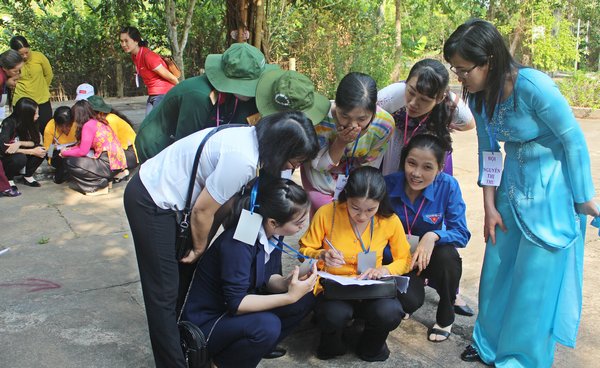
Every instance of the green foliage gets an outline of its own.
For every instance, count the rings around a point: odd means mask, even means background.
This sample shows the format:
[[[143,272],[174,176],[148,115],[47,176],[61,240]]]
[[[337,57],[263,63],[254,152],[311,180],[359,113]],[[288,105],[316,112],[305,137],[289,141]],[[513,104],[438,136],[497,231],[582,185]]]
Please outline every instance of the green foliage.
[[[42,236],[37,242],[37,244],[42,245],[48,244],[50,239],[49,237]]]
[[[600,108],[600,73],[586,73],[579,71],[570,76],[557,81],[559,88],[571,106],[594,108]]]

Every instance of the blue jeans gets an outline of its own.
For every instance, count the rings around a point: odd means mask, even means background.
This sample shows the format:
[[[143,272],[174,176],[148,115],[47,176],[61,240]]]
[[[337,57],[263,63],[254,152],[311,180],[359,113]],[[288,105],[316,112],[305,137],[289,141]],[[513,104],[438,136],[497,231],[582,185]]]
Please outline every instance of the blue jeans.
[[[159,95],[150,95],[147,100],[146,109],[146,117],[150,112],[153,108],[154,108],[161,102],[165,95],[166,94],[161,94]]]

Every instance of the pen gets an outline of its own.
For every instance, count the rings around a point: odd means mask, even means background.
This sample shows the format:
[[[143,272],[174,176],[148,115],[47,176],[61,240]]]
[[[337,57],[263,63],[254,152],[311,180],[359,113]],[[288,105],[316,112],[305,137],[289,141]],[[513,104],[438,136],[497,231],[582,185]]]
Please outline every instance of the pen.
[[[345,264],[345,260],[343,260],[343,254],[333,246],[333,244],[326,238],[324,238],[324,240],[330,247],[332,249],[342,257],[343,263],[344,264]]]

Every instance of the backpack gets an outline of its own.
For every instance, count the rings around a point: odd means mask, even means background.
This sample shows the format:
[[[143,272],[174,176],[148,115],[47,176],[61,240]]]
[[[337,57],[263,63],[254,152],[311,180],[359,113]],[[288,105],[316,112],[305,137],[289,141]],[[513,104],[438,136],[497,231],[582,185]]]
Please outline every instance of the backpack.
[[[162,59],[165,63],[169,71],[178,79],[181,75],[181,71],[179,67],[177,65],[174,60],[171,56],[164,56],[160,55]]]

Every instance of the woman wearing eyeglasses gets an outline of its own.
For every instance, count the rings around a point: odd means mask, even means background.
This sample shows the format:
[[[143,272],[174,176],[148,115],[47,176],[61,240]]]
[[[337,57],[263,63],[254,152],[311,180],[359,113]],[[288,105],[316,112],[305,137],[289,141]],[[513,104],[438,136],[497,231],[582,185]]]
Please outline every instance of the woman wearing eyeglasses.
[[[399,171],[400,158],[402,149],[410,140],[413,136],[424,133],[433,134],[446,141],[451,146],[450,132],[454,130],[463,131],[472,129],[476,126],[471,111],[462,99],[448,89],[449,79],[449,74],[443,64],[436,60],[430,59],[425,59],[418,62],[412,67],[406,80],[389,85],[378,92],[377,104],[390,113],[394,117],[395,125],[388,149],[383,160],[382,169],[384,176]],[[451,154],[448,154],[444,167],[444,172],[451,175],[453,171]]]
[[[479,314],[473,331],[473,344],[462,353],[461,358],[467,361],[479,360],[497,367],[551,367],[556,342],[574,348],[581,313],[583,252],[586,215],[598,216],[599,209],[592,199],[595,195],[590,169],[590,161],[585,138],[567,102],[549,76],[537,70],[520,65],[511,56],[498,30],[488,21],[473,19],[458,27],[444,44],[444,57],[457,72],[476,120],[479,150],[479,185],[483,187],[485,216],[484,237],[487,243],[479,290]],[[505,158],[502,167],[499,141],[504,142]]]

